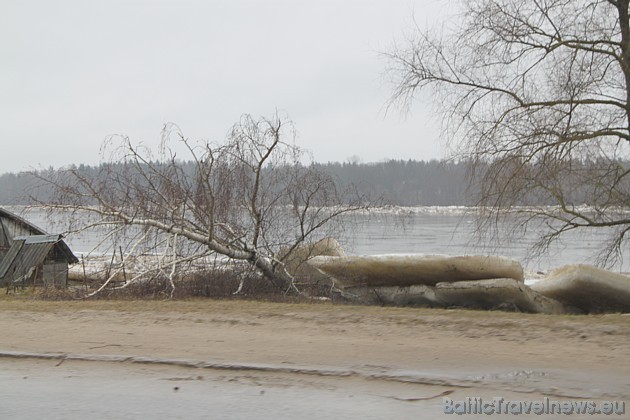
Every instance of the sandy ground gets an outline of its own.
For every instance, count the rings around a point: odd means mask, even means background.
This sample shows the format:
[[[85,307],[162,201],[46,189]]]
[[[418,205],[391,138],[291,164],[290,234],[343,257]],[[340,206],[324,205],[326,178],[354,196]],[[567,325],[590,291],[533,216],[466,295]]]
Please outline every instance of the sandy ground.
[[[394,418],[441,418],[443,398],[498,397],[535,401],[547,397],[556,400],[580,399],[630,401],[630,315],[552,316],[473,311],[339,306],[328,304],[283,304],[237,301],[149,302],[45,302],[0,300],[0,393],[2,418],[32,418],[33,410],[58,408],[59,418],[73,418],[96,413],[101,418],[127,418],[115,413],[109,416],[96,403],[88,405],[85,411],[69,412],[59,405],[63,395],[24,410],[25,401],[7,396],[12,392],[56,389],[64,393],[87,388],[83,381],[110,384],[127,398],[139,390],[156,389],[137,401],[168,402],[159,392],[175,393],[205,404],[217,395],[219,411],[227,418],[251,418],[267,403],[269,411],[257,418],[328,418],[324,406],[347,418],[385,418],[395,412]],[[180,418],[204,418],[208,412],[200,405],[198,417],[191,412]],[[233,401],[249,401],[247,391],[253,396],[267,395],[243,405]],[[174,412],[158,411],[169,415],[155,418],[177,418]],[[182,385],[175,386],[167,378],[180,378]],[[271,407],[285,407],[280,414]],[[213,394],[211,389],[222,389],[221,394]]]

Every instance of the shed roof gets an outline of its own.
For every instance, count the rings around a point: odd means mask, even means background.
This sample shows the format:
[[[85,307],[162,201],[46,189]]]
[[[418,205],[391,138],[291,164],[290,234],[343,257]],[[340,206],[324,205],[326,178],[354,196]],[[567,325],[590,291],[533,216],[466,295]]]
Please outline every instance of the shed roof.
[[[50,251],[55,245],[54,241],[34,241],[27,242],[27,237],[20,237],[15,239],[7,254],[0,264],[0,278],[4,278],[10,272],[12,278],[19,278],[24,276],[36,267],[41,265]]]
[[[19,238],[27,238],[29,244],[35,241],[41,241],[53,243],[56,245],[61,253],[71,265],[80,261],[72,252],[66,243],[62,240],[63,236],[59,234],[50,235],[42,229],[32,223],[21,217],[1,207],[0,208],[0,217],[10,219],[33,233],[33,235],[18,237],[12,239],[16,240]],[[0,266],[4,266],[4,260],[0,262]],[[0,269],[0,279],[2,276],[2,272]]]
[[[12,245],[7,253],[0,263],[0,279],[4,278],[9,270],[9,269],[14,262],[17,256],[24,245],[24,241],[17,240],[19,241],[13,241]]]
[[[15,240],[23,240],[25,244],[39,244],[50,243],[54,244],[58,242],[62,239],[62,235],[58,234],[48,234],[44,235],[39,235],[21,236],[13,238]]]

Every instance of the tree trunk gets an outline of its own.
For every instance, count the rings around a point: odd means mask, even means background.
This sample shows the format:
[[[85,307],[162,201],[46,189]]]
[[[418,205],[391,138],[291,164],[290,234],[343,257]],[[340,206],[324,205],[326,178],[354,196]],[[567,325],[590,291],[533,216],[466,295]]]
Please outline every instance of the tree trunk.
[[[619,0],[615,3],[619,14],[619,21],[621,33],[621,56],[620,65],[623,73],[624,73],[626,92],[626,117],[628,130],[630,131],[630,32],[629,9],[630,0]]]

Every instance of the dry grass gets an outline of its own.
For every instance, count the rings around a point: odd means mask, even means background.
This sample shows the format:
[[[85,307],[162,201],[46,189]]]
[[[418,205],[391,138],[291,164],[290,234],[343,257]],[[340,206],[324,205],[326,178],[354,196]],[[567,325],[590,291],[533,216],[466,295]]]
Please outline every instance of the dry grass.
[[[50,287],[28,287],[12,289],[1,300],[16,300],[67,301],[86,300],[95,301],[108,300],[121,301],[130,300],[135,302],[144,301],[184,300],[209,298],[221,300],[252,300],[272,302],[295,303],[312,303],[318,301],[305,296],[316,296],[340,303],[348,303],[340,295],[332,292],[330,286],[311,283],[299,286],[306,295],[298,295],[291,293],[284,293],[268,280],[251,272],[236,269],[228,270],[222,269],[192,274],[176,280],[174,290],[168,278],[162,277],[155,277],[132,283],[123,288],[113,283],[108,287],[93,296],[88,296],[102,284],[96,283],[87,285],[76,283],[65,289]],[[238,289],[242,280],[243,285],[238,294],[234,294]]]

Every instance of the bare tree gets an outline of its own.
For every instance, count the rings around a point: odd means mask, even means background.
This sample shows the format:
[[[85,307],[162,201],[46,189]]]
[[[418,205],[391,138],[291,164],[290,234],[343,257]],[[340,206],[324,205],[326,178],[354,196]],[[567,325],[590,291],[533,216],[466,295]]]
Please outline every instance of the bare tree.
[[[443,117],[443,130],[452,148],[453,158],[470,160],[476,170],[472,179],[478,181],[483,221],[494,223],[508,217],[518,217],[519,226],[525,228],[533,223],[544,223],[546,232],[538,244],[540,251],[565,232],[589,228],[610,229],[610,244],[601,255],[608,263],[621,255],[630,227],[630,29],[628,0],[469,0],[462,3],[462,15],[451,26],[432,32],[417,28],[407,41],[386,54],[394,87],[391,103],[408,107],[420,90],[434,93],[437,110]]]
[[[293,143],[294,135],[291,123],[277,117],[256,119],[246,114],[232,129],[225,143],[216,145],[208,143],[195,145],[183,136],[177,126],[169,125],[164,129],[161,149],[155,158],[145,147],[133,145],[127,136],[111,137],[103,147],[106,158],[96,172],[78,168],[43,173],[38,176],[56,191],[51,201],[39,204],[54,212],[65,211],[70,217],[69,233],[90,229],[100,229],[104,238],[126,238],[126,253],[135,254],[152,252],[163,256],[159,265],[153,268],[167,275],[173,288],[178,273],[184,272],[195,262],[205,263],[217,256],[225,260],[245,262],[281,290],[298,292],[293,274],[286,269],[284,261],[291,252],[307,241],[324,237],[339,230],[339,216],[366,207],[366,203],[359,197],[349,200],[345,191],[339,191],[333,178],[316,169],[314,165],[304,164],[305,154]],[[181,160],[175,149],[187,151],[187,161]]]

